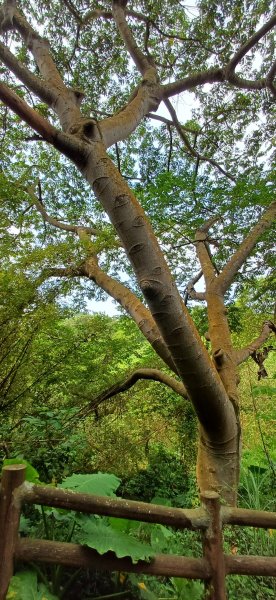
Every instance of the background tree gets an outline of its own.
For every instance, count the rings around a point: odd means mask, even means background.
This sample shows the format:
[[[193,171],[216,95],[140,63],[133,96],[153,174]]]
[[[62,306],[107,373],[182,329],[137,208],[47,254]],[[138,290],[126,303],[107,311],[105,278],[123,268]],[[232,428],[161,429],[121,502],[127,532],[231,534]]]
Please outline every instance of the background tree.
[[[237,366],[262,345],[274,328],[270,320],[265,323],[258,338],[237,352],[233,349],[225,302],[241,269],[243,280],[262,269],[268,274],[271,264],[269,230],[275,213],[267,161],[272,155],[268,134],[272,127],[272,102],[275,96],[272,30],[276,22],[269,3],[256,3],[244,13],[241,2],[226,4],[201,2],[191,11],[179,2],[132,2],[74,3],[70,1],[47,3],[16,2],[8,0],[3,4],[1,18],[4,42],[0,46],[0,57],[4,66],[0,94],[3,104],[2,169],[6,248],[11,248],[10,239],[19,225],[19,251],[14,259],[18,268],[36,286],[49,286],[48,279],[70,282],[62,291],[69,292],[72,282],[90,281],[115,299],[132,318],[171,373],[156,369],[152,375],[192,402],[200,423],[197,475],[200,489],[218,489],[228,502],[235,502],[240,457],[239,401],[237,387]],[[187,309],[187,298],[207,302],[208,337],[212,359]],[[185,124],[171,99],[180,98],[189,89],[198,109]],[[166,117],[153,114],[163,101],[168,112]],[[202,276],[205,287],[201,292],[193,288]],[[149,119],[162,121],[160,131],[148,123]],[[253,250],[261,237],[260,252]],[[193,272],[197,261],[201,274]],[[123,248],[129,261],[125,263]]]

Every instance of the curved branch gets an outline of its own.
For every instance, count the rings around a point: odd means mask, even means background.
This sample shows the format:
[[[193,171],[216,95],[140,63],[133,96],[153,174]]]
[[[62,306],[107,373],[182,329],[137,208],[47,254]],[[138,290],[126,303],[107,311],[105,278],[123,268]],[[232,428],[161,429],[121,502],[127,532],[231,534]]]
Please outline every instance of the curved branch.
[[[127,379],[122,382],[118,383],[101,393],[89,403],[89,405],[83,408],[77,415],[86,416],[93,411],[103,402],[113,397],[118,394],[128,390],[138,381],[142,379],[145,380],[157,381],[167,386],[177,394],[186,399],[188,398],[187,393],[183,384],[165,373],[157,369],[142,368],[134,371]]]
[[[99,266],[96,256],[90,256],[80,265],[77,265],[66,268],[50,268],[44,269],[43,273],[44,279],[47,277],[86,277],[92,281],[122,306],[123,309],[131,316],[143,335],[151,345],[154,350],[173,372],[177,374],[176,368],[170,353],[162,338],[158,328],[150,312],[135,295],[135,294],[124,285],[108,275]]]
[[[205,292],[198,292],[194,289],[194,285],[200,280],[203,275],[203,271],[202,270],[197,274],[188,282],[185,293],[184,298],[184,303],[186,306],[189,297],[192,299],[202,301],[206,300],[206,296]]]
[[[276,328],[273,322],[268,320],[264,322],[260,335],[253,341],[247,346],[239,350],[235,351],[234,358],[237,365],[238,365],[246,361],[248,357],[252,356],[264,343],[269,337],[272,333],[276,333]]]
[[[187,76],[186,78],[162,86],[163,96],[167,98],[192,88],[206,83],[227,82],[240,88],[252,90],[259,90],[268,87],[275,95],[275,89],[270,80],[264,78],[254,81],[243,78],[235,74],[235,69],[237,65],[247,53],[252,48],[256,45],[258,41],[276,25],[276,15],[272,15],[271,19],[249,38],[246,43],[242,45],[232,58],[224,68],[217,67]]]
[[[189,151],[191,155],[198,159],[200,161],[208,162],[219,170],[232,181],[235,182],[235,178],[221,166],[218,162],[211,158],[201,154],[192,147],[189,140],[187,136],[184,132],[184,129],[178,120],[176,112],[170,101],[168,99],[164,99],[164,102],[167,108],[171,115],[173,123],[181,139]]]
[[[119,141],[127,138],[137,127],[143,118],[152,110],[157,110],[161,100],[161,88],[157,81],[157,75],[156,68],[148,58],[139,48],[126,21],[124,10],[119,1],[113,1],[113,12],[115,21],[118,29],[127,49],[143,77],[142,83],[135,89],[126,106],[113,116],[103,119],[99,124],[102,138],[107,148]]]
[[[126,47],[136,66],[142,75],[148,79],[150,79],[155,83],[157,79],[156,69],[149,61],[148,57],[143,54],[143,53],[137,45],[132,33],[126,21],[124,9],[120,0],[113,0],[112,7],[112,11],[113,15],[117,28]]]
[[[276,15],[273,15],[270,19],[243,44],[234,55],[225,68],[226,78],[231,83],[231,79],[233,72],[234,74],[235,69],[238,64],[247,53],[257,44],[259,40],[271,30],[276,24]]]
[[[135,294],[124,285],[108,275],[99,267],[96,255],[87,257],[81,268],[81,274],[86,276],[94,282],[110,296],[118,302],[122,307],[133,319],[142,333],[162,360],[168,365],[171,370],[177,374],[177,370],[170,353],[150,312],[137,297]]]
[[[267,87],[268,87],[274,96],[276,96],[276,87],[274,84],[274,80],[276,76],[276,60],[272,65],[267,75],[266,82]]]
[[[276,202],[273,202],[263,214],[261,218],[242,243],[218,276],[217,281],[217,285],[221,293],[224,294],[230,286],[239,270],[257,243],[261,235],[272,225],[273,221],[276,217]]]
[[[50,105],[55,101],[55,96],[46,84],[47,83],[29,71],[12,53],[4,44],[0,42],[0,58],[5,65],[13,72],[15,76],[46,104]]]
[[[127,105],[114,115],[103,119],[98,124],[104,143],[107,148],[120,141],[128,138],[129,135],[134,131],[145,116],[152,110],[157,110],[158,107],[161,100],[159,85],[144,81],[135,91],[131,97]]]
[[[58,132],[48,121],[32,108],[12,90],[5,84],[0,82],[0,99],[27,124],[39,134],[46,141],[47,141],[53,145]]]
[[[51,105],[57,114],[64,131],[69,130],[73,125],[81,120],[82,116],[79,109],[80,102],[84,95],[80,91],[67,88],[50,53],[50,47],[48,41],[40,36],[27,21],[24,15],[14,8],[13,12],[11,28],[16,30],[21,36],[27,47],[32,53],[44,81],[48,88],[49,95],[51,96]],[[38,85],[32,76],[30,83],[38,89]],[[23,68],[20,75],[26,77],[26,73]]]
[[[223,70],[219,67],[215,67],[208,70],[192,74],[180,80],[161,86],[163,94],[163,99],[179,94],[185,91],[193,88],[199,85],[203,85],[207,83],[224,82],[224,74]]]
[[[174,124],[173,120],[157,114],[149,113],[147,115],[148,118],[159,121],[169,126],[174,125]],[[190,133],[194,135],[198,135],[202,132],[201,131],[193,129],[190,127],[186,127],[185,125],[181,125],[181,128]]]
[[[66,5],[68,9],[75,18],[80,26],[82,27],[88,24],[89,22],[99,18],[103,18],[104,19],[109,20],[113,19],[112,11],[101,9],[94,9],[88,10],[86,14],[82,18],[76,9],[69,0],[63,0],[64,4]],[[125,12],[126,15],[146,23],[148,22],[148,18],[143,14],[133,10],[126,9]]]
[[[55,218],[50,216],[47,212],[41,200],[39,200],[32,190],[28,188],[28,192],[31,196],[35,205],[42,216],[44,221],[48,222],[48,223],[57,228],[65,231],[69,231],[77,234],[81,231],[91,235],[98,235],[99,231],[94,228],[86,226],[69,224],[61,222]]]

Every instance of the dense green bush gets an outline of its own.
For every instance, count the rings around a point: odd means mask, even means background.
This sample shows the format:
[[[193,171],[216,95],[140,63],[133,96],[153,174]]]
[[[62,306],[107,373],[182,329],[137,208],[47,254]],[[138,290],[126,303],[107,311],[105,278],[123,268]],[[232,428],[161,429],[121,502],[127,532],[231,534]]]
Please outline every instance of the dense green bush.
[[[122,496],[149,502],[155,497],[162,497],[170,499],[175,503],[184,501],[186,493],[190,492],[191,481],[188,475],[186,465],[174,454],[161,445],[157,445],[150,450],[148,458],[148,464],[147,468],[139,470],[137,474],[130,478],[124,480],[119,490]]]

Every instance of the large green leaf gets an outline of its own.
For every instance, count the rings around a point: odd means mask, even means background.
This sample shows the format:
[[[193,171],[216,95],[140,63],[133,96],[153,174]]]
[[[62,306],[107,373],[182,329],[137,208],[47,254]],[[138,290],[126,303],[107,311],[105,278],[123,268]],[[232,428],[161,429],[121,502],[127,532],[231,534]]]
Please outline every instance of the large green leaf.
[[[57,596],[51,594],[45,585],[37,582],[37,575],[35,571],[28,570],[20,572],[12,577],[8,591],[7,596],[7,600],[58,600]]]
[[[115,496],[115,492],[118,488],[121,482],[119,478],[112,474],[98,472],[97,474],[74,474],[66,479],[58,486],[64,489],[70,489],[78,492],[87,493],[103,496]]]
[[[126,557],[130,557],[134,564],[141,560],[149,562],[154,557],[154,552],[150,545],[143,543],[120,531],[115,531],[111,526],[104,524],[102,519],[98,519],[84,518],[82,521],[82,527],[77,540],[82,544],[94,549],[101,555],[109,551],[114,552],[118,558]]]

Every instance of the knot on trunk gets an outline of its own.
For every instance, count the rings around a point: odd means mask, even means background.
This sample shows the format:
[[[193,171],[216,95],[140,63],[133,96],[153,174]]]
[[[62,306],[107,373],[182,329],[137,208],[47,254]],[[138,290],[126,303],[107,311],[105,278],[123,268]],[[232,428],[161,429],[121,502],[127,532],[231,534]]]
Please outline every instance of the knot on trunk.
[[[223,350],[220,348],[213,353],[213,357],[217,370],[220,370],[225,362],[226,360],[226,356]]]
[[[86,142],[90,142],[92,140],[96,141],[96,140],[101,138],[99,129],[97,123],[97,121],[91,118],[83,119],[74,123],[74,124],[69,127],[68,133],[76,136]]]

